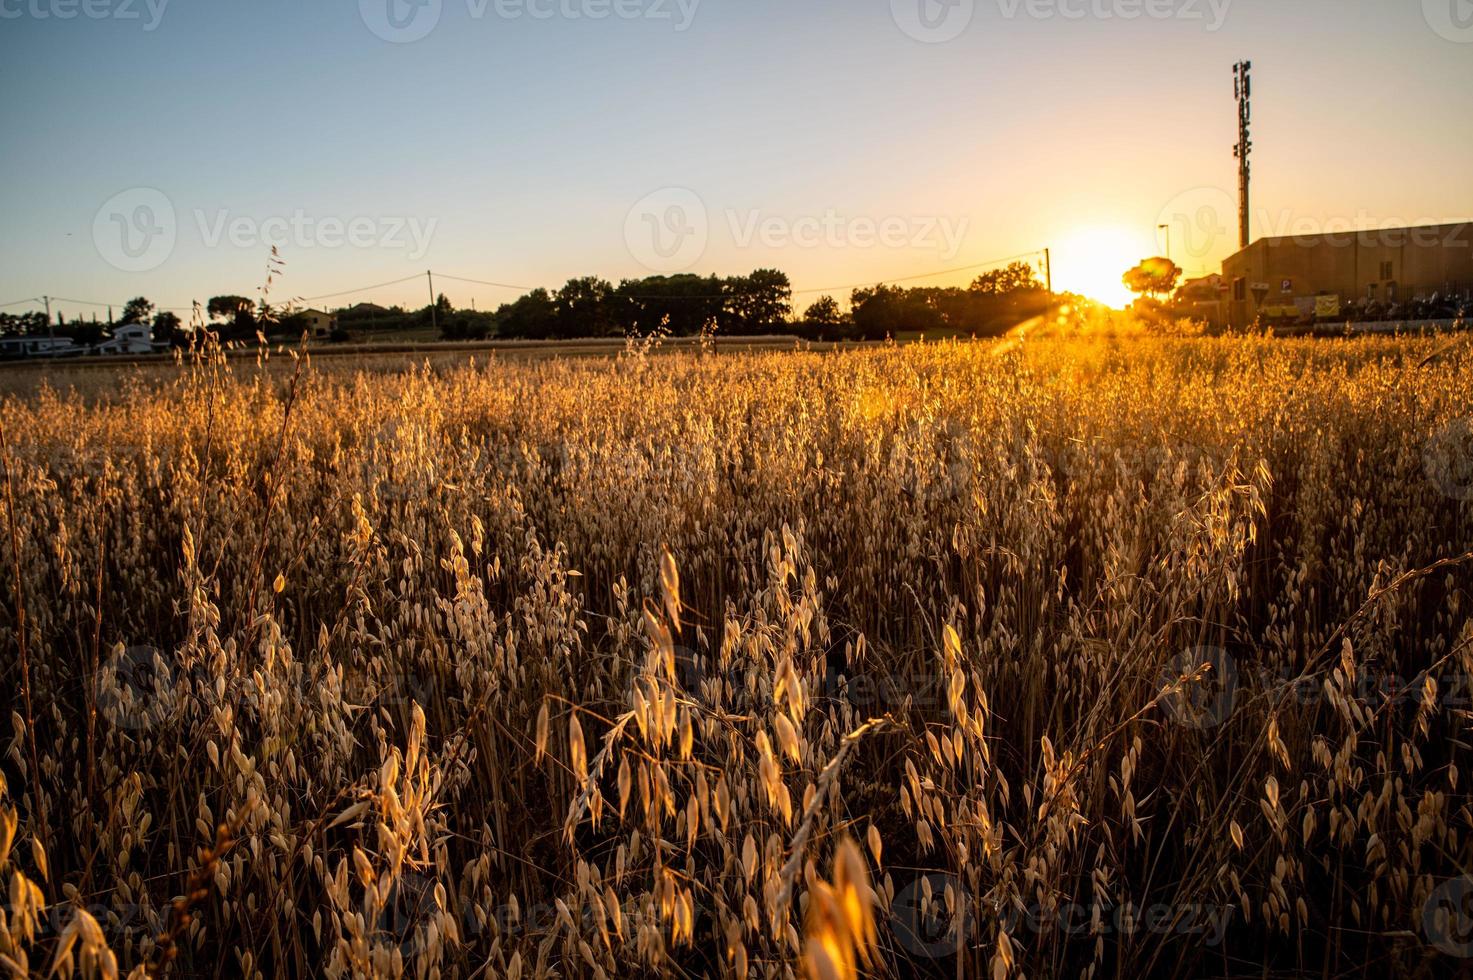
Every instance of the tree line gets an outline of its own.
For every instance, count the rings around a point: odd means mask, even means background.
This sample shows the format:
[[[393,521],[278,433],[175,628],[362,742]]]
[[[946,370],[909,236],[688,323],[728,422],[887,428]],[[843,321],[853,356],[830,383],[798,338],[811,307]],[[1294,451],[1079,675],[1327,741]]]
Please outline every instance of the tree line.
[[[441,293],[433,306],[414,309],[363,304],[338,310],[332,340],[350,340],[359,330],[380,333],[435,327],[445,340],[609,338],[660,330],[672,336],[694,336],[704,332],[731,335],[794,334],[817,341],[880,340],[906,332],[948,332],[979,336],[1000,335],[1021,321],[1046,311],[1052,299],[1029,265],[1018,263],[979,275],[968,287],[905,287],[882,284],[852,290],[847,310],[831,295],[821,296],[797,315],[789,276],[776,269],[759,269],[746,276],[681,275],[626,279],[616,284],[595,276],[573,278],[557,290],[536,289],[491,311],[457,308]],[[201,311],[209,318],[203,326],[224,340],[251,340],[258,336],[299,336],[308,326],[302,311],[279,310],[241,295],[213,296]],[[141,296],[129,302],[116,323],[65,322],[61,315],[51,332],[86,344],[101,341],[110,328],[126,324],[150,324],[154,341],[187,344],[193,332],[171,311],[159,311]],[[0,316],[0,334],[46,334],[50,326],[42,313]]]
[[[436,312],[442,335],[447,339],[561,339],[616,336],[662,329],[674,336],[692,336],[704,331],[732,335],[791,333],[817,340],[879,340],[904,332],[954,332],[984,336],[1004,333],[1018,322],[1046,311],[1051,299],[1030,265],[1016,263],[978,276],[967,288],[906,288],[882,284],[852,291],[848,311],[831,295],[821,296],[796,317],[790,280],[780,270],[760,269],[741,277],[682,275],[625,280],[616,285],[596,277],[575,278],[556,291],[537,289],[491,312],[455,310],[442,295]]]

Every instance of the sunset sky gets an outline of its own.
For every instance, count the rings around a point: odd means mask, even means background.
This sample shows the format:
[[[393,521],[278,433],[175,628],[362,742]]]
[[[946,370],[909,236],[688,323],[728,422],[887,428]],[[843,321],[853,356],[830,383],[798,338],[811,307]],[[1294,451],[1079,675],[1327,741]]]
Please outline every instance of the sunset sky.
[[[10,179],[1,188],[0,304],[50,293],[68,314],[93,312],[75,300],[117,304],[141,294],[168,308],[260,285],[271,241],[280,242],[288,271],[276,297],[314,297],[424,272],[549,288],[585,273],[613,279],[676,271],[728,274],[775,266],[791,275],[800,310],[822,288],[912,277],[1052,247],[1056,286],[1115,300],[1124,267],[1163,248],[1156,225],[1173,223],[1172,257],[1192,275],[1209,272],[1235,247],[1232,63],[1252,59],[1255,91],[1255,236],[1341,226],[1467,220],[1473,209],[1473,9],[1466,0],[1043,0],[612,0],[375,0],[214,2],[171,0],[0,0],[1,131]],[[427,302],[424,279],[312,304]],[[457,305],[495,306],[519,290],[436,280]],[[976,273],[966,269],[915,284],[963,284]]]

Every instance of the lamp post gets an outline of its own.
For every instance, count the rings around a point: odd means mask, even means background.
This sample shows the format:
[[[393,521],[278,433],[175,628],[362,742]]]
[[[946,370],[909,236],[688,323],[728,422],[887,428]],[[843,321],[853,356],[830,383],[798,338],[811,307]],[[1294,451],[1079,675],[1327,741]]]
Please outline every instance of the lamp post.
[[[1171,259],[1170,238],[1170,224],[1160,224],[1157,229],[1165,232],[1166,256],[1169,260]]]

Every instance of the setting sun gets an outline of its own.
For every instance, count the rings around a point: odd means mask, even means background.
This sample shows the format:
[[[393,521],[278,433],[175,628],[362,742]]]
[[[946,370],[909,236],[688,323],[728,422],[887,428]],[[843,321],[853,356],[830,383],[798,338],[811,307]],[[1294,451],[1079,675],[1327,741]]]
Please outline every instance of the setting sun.
[[[1117,309],[1129,306],[1134,297],[1122,282],[1123,274],[1141,259],[1154,254],[1159,248],[1150,238],[1121,227],[1083,227],[1069,234],[1054,251],[1053,268],[1056,288],[1079,294]]]

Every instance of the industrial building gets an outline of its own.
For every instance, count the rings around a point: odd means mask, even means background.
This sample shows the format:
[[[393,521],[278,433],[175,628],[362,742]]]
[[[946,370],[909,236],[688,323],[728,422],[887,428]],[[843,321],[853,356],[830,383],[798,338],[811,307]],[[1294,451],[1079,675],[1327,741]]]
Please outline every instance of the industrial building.
[[[1378,312],[1416,302],[1456,297],[1466,302],[1473,293],[1473,222],[1401,228],[1349,231],[1259,239],[1223,262],[1224,311],[1228,323],[1240,328],[1259,321],[1357,319],[1357,311],[1374,309]]]

